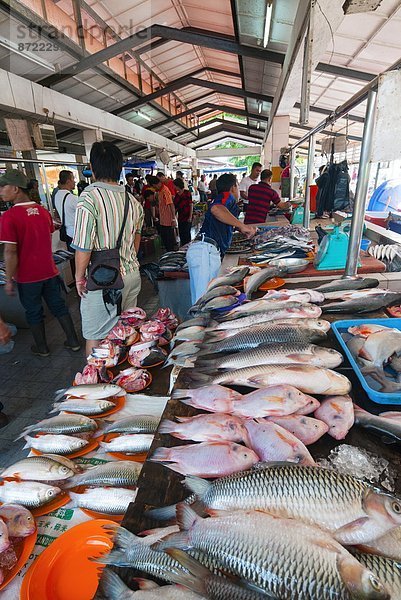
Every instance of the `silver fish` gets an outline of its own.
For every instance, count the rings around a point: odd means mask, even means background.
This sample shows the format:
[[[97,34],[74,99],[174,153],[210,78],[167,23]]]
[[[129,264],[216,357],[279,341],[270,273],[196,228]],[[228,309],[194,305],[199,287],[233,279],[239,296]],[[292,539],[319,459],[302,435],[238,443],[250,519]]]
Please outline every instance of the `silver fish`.
[[[334,349],[328,348],[323,348],[319,346],[307,342],[303,343],[285,343],[262,346],[255,349],[245,350],[239,353],[225,356],[226,357],[211,359],[201,359],[196,361],[196,366],[203,367],[209,370],[222,369],[237,369],[260,365],[287,364],[305,364],[329,368],[334,368],[339,366],[343,360],[342,355]]]
[[[211,384],[234,385],[242,385],[254,388],[291,383],[294,387],[307,394],[317,394],[340,395],[348,394],[351,389],[351,384],[347,377],[330,369],[306,365],[262,365],[231,371],[213,376],[196,372],[192,372],[186,376],[189,382],[197,382],[202,385]]]
[[[139,578],[135,578],[136,582],[141,588],[135,592],[128,588],[128,587],[116,573],[107,568],[103,570],[100,586],[100,590],[108,600],[196,600],[200,600],[199,595],[191,592],[186,588],[176,585],[169,585],[159,586],[152,581]]]
[[[209,284],[206,291],[208,292],[216,287],[225,285],[229,285],[234,286],[242,282],[244,278],[248,275],[249,271],[249,267],[245,266],[239,268],[232,272],[225,275],[220,276],[212,280]]]
[[[107,487],[102,488],[88,488],[82,493],[68,492],[73,502],[74,506],[81,508],[85,508],[93,511],[115,515],[116,514],[120,515],[125,513],[130,503],[135,501],[137,490],[132,490],[123,488]]]
[[[256,300],[246,303],[234,308],[224,315],[217,318],[217,320],[230,321],[243,317],[259,313],[267,313],[271,311],[277,311],[289,309],[301,309],[304,307],[310,308],[315,305],[306,302],[304,303],[290,300],[292,299],[279,301],[269,302],[263,299]]]
[[[327,533],[314,526],[288,519],[278,518],[264,513],[239,511],[210,519],[201,519],[188,505],[182,504],[177,507],[177,518],[181,531],[166,537],[155,545],[156,549],[163,550],[175,547],[179,549],[194,548],[218,561],[230,572],[280,600],[295,598],[299,600],[330,600],[337,598],[355,597],[388,600],[389,596],[384,587],[374,574],[364,567]]]
[[[103,429],[103,434],[110,433],[155,433],[161,418],[151,415],[147,415],[136,415],[123,418],[109,424]]]
[[[201,351],[197,354],[200,356],[210,353],[229,352],[234,352],[246,349],[255,348],[272,344],[283,343],[303,343],[325,339],[326,334],[318,329],[311,329],[283,324],[277,324],[277,326],[274,321],[264,325],[259,324],[248,329],[238,330],[238,333],[221,342],[210,343],[209,340],[201,345]]]
[[[365,554],[351,549],[350,551],[357,560],[370,571],[374,573],[379,580],[383,583],[386,589],[390,594],[390,599],[395,600],[401,597],[401,565],[397,562],[388,558],[370,554]]]
[[[135,434],[129,434],[121,435],[107,442],[100,442],[100,446],[107,452],[120,452],[128,454],[137,454],[147,452],[150,448],[153,442],[154,434],[149,434],[137,433]]]
[[[0,500],[4,503],[11,503],[20,504],[28,508],[35,508],[43,505],[55,499],[61,492],[60,488],[42,483],[31,481],[3,481],[0,487]]]
[[[247,298],[251,298],[253,293],[258,290],[261,285],[267,281],[267,280],[277,276],[285,271],[278,267],[271,266],[262,269],[249,277],[246,282],[244,286],[244,291],[247,297]]]
[[[217,330],[222,330],[235,328],[246,327],[260,323],[264,323],[270,321],[275,321],[285,319],[294,319],[307,318],[316,319],[320,317],[322,313],[322,309],[320,307],[310,304],[312,305],[302,305],[296,308],[291,308],[287,307],[279,310],[266,310],[263,312],[258,312],[248,316],[243,316],[234,320],[226,320],[218,323],[213,327]]]
[[[207,292],[200,298],[198,300],[194,306],[201,306],[213,299],[220,296],[235,295],[239,294],[238,290],[234,287],[230,285],[225,285],[223,286],[219,286],[214,288]]]
[[[358,548],[361,552],[365,552],[373,554],[377,554],[401,563],[401,527],[396,527],[384,535],[367,543],[358,546]]]
[[[26,434],[37,433],[66,434],[75,434],[95,431],[98,427],[97,422],[83,415],[76,415],[60,414],[60,415],[45,419],[35,424],[24,429],[24,431],[16,438],[17,440],[23,438]]]
[[[184,329],[194,326],[206,327],[208,325],[209,321],[209,317],[207,316],[197,316],[197,317],[187,320],[183,322],[179,325],[178,326],[175,333],[177,334],[178,333]]]
[[[364,313],[374,311],[393,304],[400,303],[401,299],[401,293],[388,291],[387,293],[376,296],[369,295],[365,298],[362,297],[347,301],[339,302],[335,302],[327,304],[322,307],[323,312],[328,312],[333,313],[337,312],[352,313]]]
[[[60,463],[49,456],[44,455],[42,456],[34,456],[28,457],[17,462],[2,471],[1,476],[3,478],[12,477],[25,480],[44,481],[57,481],[66,479],[74,475],[75,471],[70,467]]]
[[[82,449],[90,443],[84,439],[60,434],[56,435],[52,434],[46,434],[35,438],[27,435],[23,437],[26,441],[24,448],[29,447],[44,453],[65,454],[69,454]]]
[[[81,485],[102,487],[105,486],[128,487],[136,486],[140,472],[143,464],[132,461],[113,461],[93,467],[80,474],[74,476],[66,482],[66,487],[71,488]]]
[[[355,279],[336,279],[322,285],[314,289],[323,293],[330,292],[334,292],[342,290],[356,290],[360,289],[373,288],[379,286],[379,280],[372,278],[364,278],[362,279],[359,278]]]
[[[126,394],[124,389],[117,385],[108,383],[106,384],[86,384],[75,386],[58,391],[56,395],[56,400],[63,397],[64,395],[68,397],[70,396],[78,398],[95,399],[101,399],[124,395]]]
[[[80,414],[93,416],[101,414],[115,408],[115,403],[105,400],[77,399],[70,398],[62,402],[55,403],[50,413],[64,411]]]
[[[228,295],[226,296],[219,296],[210,300],[204,304],[202,306],[199,310],[203,312],[212,311],[223,308],[227,308],[237,303],[237,297],[232,295]]]
[[[220,341],[232,336],[250,329],[257,331],[261,328],[265,329],[269,329],[276,326],[285,327],[289,330],[302,330],[307,336],[310,331],[310,335],[315,335],[323,339],[325,335],[330,329],[331,326],[329,322],[321,319],[298,318],[292,319],[285,318],[264,322],[243,326],[243,321],[247,321],[248,317],[234,321],[233,325],[235,328],[225,329],[215,327],[213,322],[212,326],[206,329],[205,343],[210,343],[214,341]]]
[[[388,438],[394,442],[401,442],[401,422],[394,419],[392,419],[375,415],[355,407],[354,411],[355,419],[355,425],[362,427],[380,436]]]
[[[205,332],[205,327],[197,326],[192,326],[182,330],[175,335],[170,342],[170,346],[173,347],[177,342],[182,341],[191,341],[202,338]]]

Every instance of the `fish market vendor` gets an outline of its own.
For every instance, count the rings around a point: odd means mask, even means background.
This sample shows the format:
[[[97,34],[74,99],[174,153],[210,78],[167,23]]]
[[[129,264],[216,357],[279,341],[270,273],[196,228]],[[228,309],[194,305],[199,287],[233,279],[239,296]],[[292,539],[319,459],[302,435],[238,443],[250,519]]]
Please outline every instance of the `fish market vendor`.
[[[216,181],[217,196],[209,206],[203,224],[197,237],[187,250],[187,260],[190,276],[191,298],[193,304],[205,293],[208,284],[218,273],[221,266],[221,261],[231,243],[234,227],[249,238],[253,237],[256,233],[256,227],[242,223],[238,218],[240,212],[238,207],[239,191],[238,183],[235,174],[227,173],[220,176]]]

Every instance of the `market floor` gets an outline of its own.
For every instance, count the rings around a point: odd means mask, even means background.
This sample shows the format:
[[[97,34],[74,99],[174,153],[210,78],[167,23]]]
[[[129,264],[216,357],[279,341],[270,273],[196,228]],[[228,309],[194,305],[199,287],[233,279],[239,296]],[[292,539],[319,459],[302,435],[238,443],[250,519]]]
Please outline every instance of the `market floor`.
[[[13,351],[8,354],[0,355],[0,400],[4,406],[4,413],[9,417],[9,424],[0,429],[0,467],[8,466],[26,455],[26,450],[22,451],[25,440],[14,441],[25,427],[47,417],[54,399],[55,391],[70,386],[76,373],[82,370],[85,363],[84,350],[74,353],[63,348],[64,335],[56,319],[50,315],[46,319],[47,338],[51,353],[50,357],[46,358],[35,357],[30,351],[32,340],[29,330],[18,330]],[[137,304],[151,316],[159,307],[158,298],[151,283],[146,277],[142,276],[142,287]],[[74,289],[68,294],[67,301],[74,321],[80,333],[80,318],[78,297]]]

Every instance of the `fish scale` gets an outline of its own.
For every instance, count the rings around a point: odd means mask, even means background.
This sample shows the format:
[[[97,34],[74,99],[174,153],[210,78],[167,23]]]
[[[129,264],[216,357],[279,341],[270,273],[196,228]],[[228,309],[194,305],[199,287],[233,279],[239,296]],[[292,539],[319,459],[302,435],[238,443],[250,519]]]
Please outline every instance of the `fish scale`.
[[[80,485],[97,486],[115,486],[120,487],[133,486],[137,484],[138,478],[143,464],[132,461],[113,461],[88,469],[84,473],[72,477],[67,483],[66,487],[72,488]]]
[[[106,426],[102,433],[155,433],[157,429],[160,419],[152,415],[137,415],[135,416],[129,416],[114,422]]]
[[[401,598],[401,568],[399,563],[386,557],[363,553],[352,550],[350,551],[358,561],[374,573],[384,584],[390,593],[391,599],[395,600]]]

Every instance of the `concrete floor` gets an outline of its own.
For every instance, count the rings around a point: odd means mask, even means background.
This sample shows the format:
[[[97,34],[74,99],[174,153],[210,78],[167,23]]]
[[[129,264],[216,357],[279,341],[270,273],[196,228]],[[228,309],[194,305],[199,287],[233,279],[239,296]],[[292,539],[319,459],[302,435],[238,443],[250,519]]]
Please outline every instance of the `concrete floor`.
[[[81,371],[86,362],[83,350],[75,353],[63,348],[64,335],[56,319],[50,315],[46,318],[46,331],[51,354],[48,358],[35,357],[30,351],[32,340],[29,330],[19,330],[15,338],[15,347],[11,353],[0,355],[0,400],[4,406],[4,411],[9,419],[9,424],[0,429],[0,467],[5,467],[26,456],[27,450],[22,451],[25,440],[14,441],[25,427],[47,417],[56,391],[71,385],[77,371]],[[148,279],[142,276],[142,287],[137,304],[150,316],[159,308],[158,297]],[[66,298],[76,327],[81,336],[79,304],[78,297],[74,289]],[[147,258],[145,262],[151,262]]]

